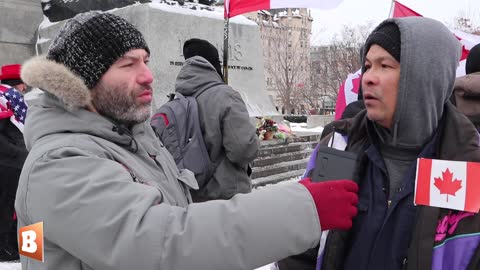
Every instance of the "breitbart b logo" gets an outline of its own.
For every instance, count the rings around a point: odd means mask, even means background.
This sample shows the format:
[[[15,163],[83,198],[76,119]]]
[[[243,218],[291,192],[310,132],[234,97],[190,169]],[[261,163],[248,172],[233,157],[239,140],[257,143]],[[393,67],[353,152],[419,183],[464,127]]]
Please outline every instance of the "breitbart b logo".
[[[43,222],[39,222],[31,225],[19,228],[18,235],[19,233],[19,254],[42,262],[44,261],[44,250],[43,227]]]

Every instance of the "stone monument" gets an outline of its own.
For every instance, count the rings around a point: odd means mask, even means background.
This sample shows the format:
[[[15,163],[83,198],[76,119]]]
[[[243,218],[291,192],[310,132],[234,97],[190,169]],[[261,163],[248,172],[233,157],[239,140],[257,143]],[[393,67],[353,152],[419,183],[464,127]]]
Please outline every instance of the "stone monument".
[[[36,34],[38,26],[43,18],[40,0],[0,0],[0,65],[12,63],[21,63],[35,54],[35,43],[37,38]]]
[[[167,94],[174,92],[174,84],[178,73],[184,61],[182,53],[183,42],[191,38],[201,38],[209,41],[216,46],[219,51],[221,61],[223,57],[223,33],[224,21],[222,8],[203,5],[186,1],[181,5],[176,1],[155,1],[151,3],[139,3],[109,11],[124,18],[131,22],[144,34],[151,51],[150,66],[154,74],[154,108],[158,107],[167,101]],[[265,89],[263,54],[258,25],[242,16],[238,16],[230,20],[229,69],[229,84],[242,95],[251,116],[278,115]],[[38,26],[38,32],[33,38],[39,37],[34,51],[39,54],[45,54],[52,39],[58,32],[64,21],[52,22],[46,17]],[[31,32],[23,36],[33,35]]]

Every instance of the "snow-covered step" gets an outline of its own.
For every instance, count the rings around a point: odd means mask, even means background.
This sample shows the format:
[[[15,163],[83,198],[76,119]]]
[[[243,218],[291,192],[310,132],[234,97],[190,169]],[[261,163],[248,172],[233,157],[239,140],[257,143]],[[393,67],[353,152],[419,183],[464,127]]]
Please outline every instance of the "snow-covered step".
[[[255,188],[262,187],[267,185],[280,183],[282,182],[286,182],[290,180],[295,181],[299,180],[302,175],[303,175],[305,170],[301,169],[299,170],[290,171],[265,177],[257,178],[252,180],[252,184],[253,188]]]

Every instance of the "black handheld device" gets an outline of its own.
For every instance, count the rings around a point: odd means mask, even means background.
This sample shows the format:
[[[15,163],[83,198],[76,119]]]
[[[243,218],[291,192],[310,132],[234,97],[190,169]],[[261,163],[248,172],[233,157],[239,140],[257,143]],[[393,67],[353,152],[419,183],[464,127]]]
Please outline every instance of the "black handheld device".
[[[311,178],[313,182],[319,182],[327,180],[335,180],[346,179],[353,180],[354,173],[357,162],[357,154],[355,153],[338,150],[324,145],[320,145],[318,150],[314,169]]]

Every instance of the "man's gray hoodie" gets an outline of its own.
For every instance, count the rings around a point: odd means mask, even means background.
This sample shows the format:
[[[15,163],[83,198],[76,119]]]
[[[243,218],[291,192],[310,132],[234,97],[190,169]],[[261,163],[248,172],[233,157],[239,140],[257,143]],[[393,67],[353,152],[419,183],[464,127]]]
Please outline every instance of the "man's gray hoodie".
[[[184,96],[197,96],[200,124],[210,158],[215,167],[212,178],[197,191],[192,192],[194,199],[202,200],[221,199],[228,199],[238,193],[247,193],[251,191],[251,181],[247,172],[249,163],[253,161],[259,148],[259,141],[254,127],[250,121],[246,106],[239,93],[224,83],[222,79],[213,66],[203,57],[196,56],[186,60],[177,78],[175,89]]]
[[[401,190],[402,180],[406,171],[416,159],[421,150],[430,139],[436,130],[444,111],[445,104],[452,93],[455,76],[461,50],[459,43],[449,30],[437,21],[426,18],[411,17],[407,18],[386,20],[374,30],[381,28],[387,24],[396,24],[400,31],[401,46],[400,75],[398,93],[392,128],[386,129],[377,124],[373,124],[380,138],[379,147],[388,172],[389,180],[389,194],[390,200]],[[440,40],[438,36],[447,37]],[[424,52],[428,49],[429,53]]]
[[[30,151],[22,171],[15,204],[19,227],[44,221],[44,263],[21,256],[22,268],[30,270],[49,269],[147,270],[170,269],[192,269],[201,270],[224,269],[252,269],[287,256],[299,253],[318,244],[320,236],[320,224],[315,205],[308,190],[299,183],[275,187],[244,195],[237,195],[231,200],[220,200],[190,205],[189,189],[197,187],[192,173],[186,170],[179,172],[172,157],[160,144],[148,122],[136,125],[130,130],[122,129],[105,117],[83,108],[91,101],[90,92],[79,78],[60,64],[38,57],[26,62],[22,70],[22,77],[25,82],[48,93],[31,104],[25,126],[25,142]]]

